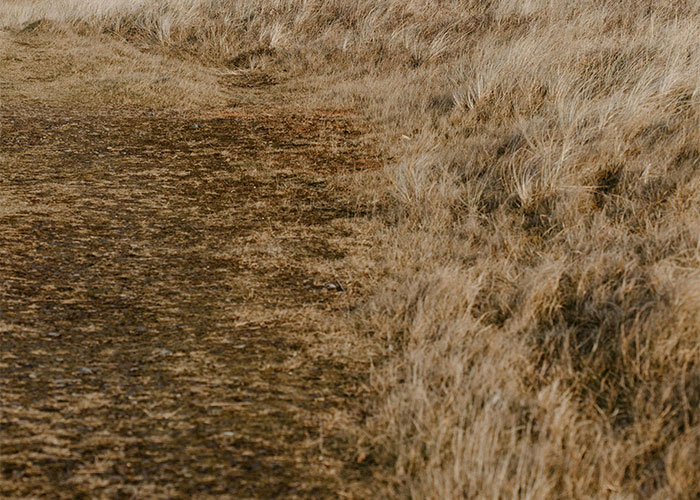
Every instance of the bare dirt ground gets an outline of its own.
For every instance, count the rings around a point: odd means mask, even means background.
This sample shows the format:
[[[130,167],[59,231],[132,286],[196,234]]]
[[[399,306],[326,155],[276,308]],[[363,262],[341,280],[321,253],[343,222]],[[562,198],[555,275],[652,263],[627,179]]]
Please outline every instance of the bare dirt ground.
[[[362,294],[361,260],[368,251],[363,208],[338,179],[377,164],[365,151],[361,135],[348,113],[298,109],[267,78],[227,77],[232,104],[221,110],[184,113],[127,107],[72,106],[39,96],[22,96],[22,84],[41,85],[41,69],[30,70],[33,53],[48,50],[46,43],[26,44],[6,35],[3,65],[15,71],[0,72],[1,107],[0,175],[0,498],[338,498],[365,495],[368,473],[358,462],[346,423],[361,420],[368,360],[362,357],[364,340],[350,329],[343,317]]]

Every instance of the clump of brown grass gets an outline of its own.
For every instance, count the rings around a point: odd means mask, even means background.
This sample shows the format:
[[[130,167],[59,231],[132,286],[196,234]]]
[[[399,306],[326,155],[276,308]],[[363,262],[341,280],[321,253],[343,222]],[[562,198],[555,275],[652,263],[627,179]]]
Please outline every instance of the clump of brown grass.
[[[396,281],[395,290],[378,299],[369,324],[402,346],[399,360],[380,373],[385,402],[374,424],[388,461],[396,462],[393,494],[418,498],[660,498],[697,496],[698,468],[692,456],[698,430],[698,391],[697,262],[698,220],[696,215],[698,88],[693,76],[700,64],[690,47],[697,34],[697,5],[675,10],[646,3],[536,5],[527,12],[495,6],[488,8],[476,45],[457,58],[435,64],[420,75],[423,99],[404,112],[395,104],[398,121],[431,156],[429,171],[424,162],[399,163],[389,176],[401,187],[411,178],[414,194],[394,190],[405,215],[392,231],[401,250],[387,266]],[[398,148],[403,158],[415,158],[412,146]],[[384,99],[407,102],[404,94],[386,94]],[[404,237],[406,233],[420,234],[420,245]]]
[[[262,67],[296,74],[322,98],[363,108],[375,122],[389,158],[384,191],[396,200],[379,241],[386,275],[366,309],[364,325],[392,350],[373,378],[380,397],[365,444],[385,471],[386,495],[400,498],[696,498],[700,492],[700,390],[699,255],[700,129],[699,73],[700,2],[604,1],[455,1],[389,0],[384,2],[300,0],[221,2],[100,3],[74,0],[60,9],[19,1],[4,7],[6,23],[24,23],[39,17],[68,19],[78,27],[146,39],[244,71]]]

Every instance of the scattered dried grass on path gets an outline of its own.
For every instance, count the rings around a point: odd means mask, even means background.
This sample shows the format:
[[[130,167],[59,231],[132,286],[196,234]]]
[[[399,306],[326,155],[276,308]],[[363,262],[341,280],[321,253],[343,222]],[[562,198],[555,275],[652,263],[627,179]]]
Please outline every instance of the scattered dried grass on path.
[[[367,475],[357,463],[349,432],[361,417],[371,346],[341,320],[366,287],[367,220],[342,180],[377,163],[362,146],[361,135],[347,114],[294,107],[288,89],[250,87],[250,81],[228,77],[229,97],[248,104],[203,111],[175,109],[182,92],[165,80],[141,93],[142,75],[131,78],[134,67],[150,67],[155,55],[140,55],[128,65],[120,57],[121,44],[38,32],[3,35],[0,165],[0,494],[4,498],[327,498],[340,495],[366,497]],[[93,73],[71,73],[62,56],[72,53]],[[210,75],[180,76],[179,86],[201,85]],[[324,284],[340,279],[347,292],[337,294]],[[100,75],[113,74],[113,85],[105,95]],[[207,94],[220,101],[224,91],[218,86]],[[53,91],[67,83],[73,90]]]

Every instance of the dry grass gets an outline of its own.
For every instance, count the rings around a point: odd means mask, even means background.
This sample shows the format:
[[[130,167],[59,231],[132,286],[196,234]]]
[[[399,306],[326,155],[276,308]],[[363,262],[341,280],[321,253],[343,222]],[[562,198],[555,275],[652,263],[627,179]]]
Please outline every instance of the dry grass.
[[[101,3],[76,0],[60,3],[5,2],[2,19],[15,26],[43,17],[135,41],[155,41],[165,48],[239,71],[267,70],[297,77],[321,99],[367,110],[389,157],[385,179],[370,196],[394,198],[377,243],[384,272],[377,292],[363,313],[362,323],[388,350],[373,379],[379,398],[363,447],[377,463],[388,497],[439,498],[696,498],[700,493],[700,440],[699,213],[700,103],[698,94],[700,2],[604,1],[422,1],[418,0],[181,2]]]
[[[6,34],[0,33],[0,59],[3,69],[0,79],[0,102],[9,103],[24,100],[50,102],[55,105],[65,105],[82,108],[94,106],[169,108],[183,111],[223,105],[225,101],[215,72],[194,61],[184,61],[171,55],[151,53],[139,47],[121,40],[104,38],[97,43],[92,37],[83,37],[62,28],[60,36],[56,36],[57,24],[44,22],[23,32],[19,37],[25,45],[25,53],[9,52],[11,45]],[[48,37],[53,43],[44,43]]]

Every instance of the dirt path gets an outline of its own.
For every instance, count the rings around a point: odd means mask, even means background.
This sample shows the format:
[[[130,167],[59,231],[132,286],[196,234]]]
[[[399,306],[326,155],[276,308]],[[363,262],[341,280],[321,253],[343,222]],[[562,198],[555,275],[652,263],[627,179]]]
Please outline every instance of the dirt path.
[[[344,114],[253,104],[202,115],[120,109],[75,110],[39,99],[2,101],[0,149],[0,498],[333,498],[350,496],[365,479],[343,429],[345,420],[358,418],[366,361],[359,358],[358,340],[337,319],[352,303],[362,278],[343,271],[351,250],[364,242],[357,205],[332,180],[345,173],[371,166],[374,160],[361,151],[359,134]],[[329,289],[339,278],[347,292]],[[252,92],[232,82],[234,93]]]

